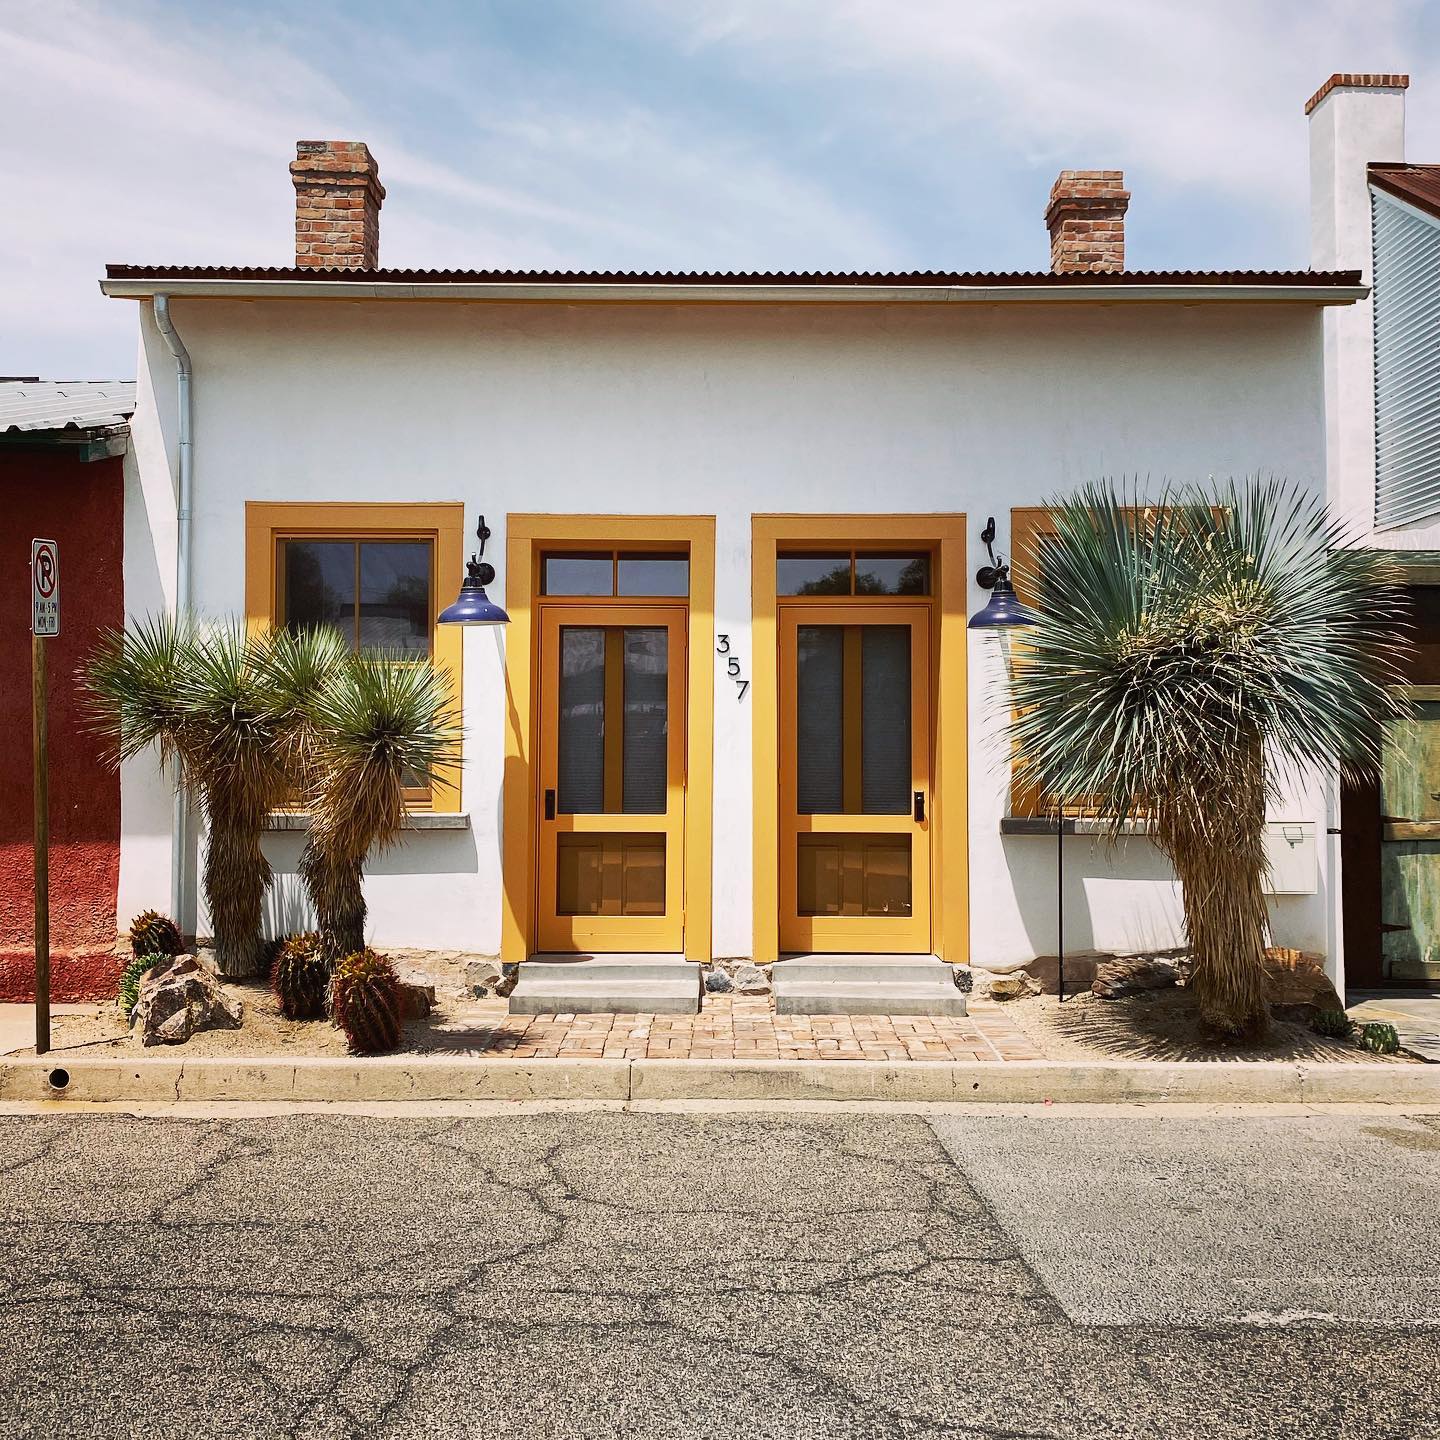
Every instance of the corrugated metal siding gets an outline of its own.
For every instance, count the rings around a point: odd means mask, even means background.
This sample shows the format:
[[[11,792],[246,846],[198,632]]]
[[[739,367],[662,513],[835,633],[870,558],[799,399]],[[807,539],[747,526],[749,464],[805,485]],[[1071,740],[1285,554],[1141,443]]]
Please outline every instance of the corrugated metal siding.
[[[1376,525],[1382,529],[1440,514],[1440,224],[1372,191],[1374,275],[1376,491]]]

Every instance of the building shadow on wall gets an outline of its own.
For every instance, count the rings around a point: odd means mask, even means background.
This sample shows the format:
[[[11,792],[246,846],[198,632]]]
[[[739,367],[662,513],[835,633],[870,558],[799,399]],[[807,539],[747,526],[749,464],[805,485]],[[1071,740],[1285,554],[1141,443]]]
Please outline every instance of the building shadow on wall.
[[[1058,951],[1060,898],[1063,893],[1065,950],[1071,954],[1095,950],[1126,953],[1169,948],[1181,943],[1179,885],[1168,862],[1146,838],[1125,836],[1113,848],[1092,836],[1066,834],[1063,843],[1063,891],[1060,887],[1056,835],[1050,834],[1003,835],[1002,846],[1019,916],[1033,955],[1054,954]]]

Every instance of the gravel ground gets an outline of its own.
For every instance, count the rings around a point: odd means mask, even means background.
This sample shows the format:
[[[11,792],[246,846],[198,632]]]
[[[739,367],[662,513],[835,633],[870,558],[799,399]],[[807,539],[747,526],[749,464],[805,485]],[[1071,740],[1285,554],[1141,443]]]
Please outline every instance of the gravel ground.
[[[1049,1059],[1174,1061],[1179,1060],[1247,1062],[1285,1060],[1365,1064],[1419,1064],[1407,1055],[1379,1056],[1360,1049],[1353,1041],[1339,1041],[1316,1035],[1303,1025],[1275,1020],[1269,1042],[1253,1046],[1218,1045],[1201,1037],[1193,998],[1183,988],[1167,988],[1104,1001],[1085,990],[1060,1002],[1057,996],[1044,995],[990,1002]]]
[[[1411,1440],[1440,1432],[1440,1317],[1433,1285],[1436,1129],[1412,1120],[1307,1119],[1275,1134],[1233,1121],[1110,1121],[1077,1130],[1064,1120],[961,1119],[936,1128],[919,1116],[593,1113],[415,1120],[326,1115],[214,1120],[50,1116],[0,1117],[0,1275],[8,1322],[0,1331],[0,1433],[8,1437],[256,1437],[644,1437],[775,1440],[895,1436],[1046,1440],[1351,1440]],[[1261,1197],[1241,1177],[1254,1169],[1291,1177],[1284,1223],[1302,1238],[1334,1212],[1313,1256],[1300,1243],[1281,1249],[1249,1295],[1266,1319],[1238,1317],[1212,1284],[1187,1288],[1167,1211],[1200,1204],[1182,1243],[1225,1252]],[[1035,1218],[1115,1237],[1102,1263],[1069,1265]],[[1354,1322],[1328,1316],[1337,1274],[1368,1293]],[[1136,1205],[1164,1143],[1180,1183]],[[1168,1142],[1148,1137],[1130,1164],[1134,1124],[1170,1124]],[[1370,1170],[1364,1189],[1348,1189],[1345,1154]],[[1038,1182],[1068,1170],[1060,1191]]]

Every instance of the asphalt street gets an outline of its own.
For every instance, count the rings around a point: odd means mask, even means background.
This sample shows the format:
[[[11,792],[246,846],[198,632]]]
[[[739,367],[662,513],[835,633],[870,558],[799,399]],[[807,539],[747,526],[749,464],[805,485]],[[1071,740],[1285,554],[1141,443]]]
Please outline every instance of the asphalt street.
[[[787,1437],[1288,1437],[1416,1440],[1440,1434],[1440,1117],[1086,1118],[610,1112],[383,1119],[329,1114],[236,1119],[23,1115],[0,1116],[0,1436],[54,1437]]]

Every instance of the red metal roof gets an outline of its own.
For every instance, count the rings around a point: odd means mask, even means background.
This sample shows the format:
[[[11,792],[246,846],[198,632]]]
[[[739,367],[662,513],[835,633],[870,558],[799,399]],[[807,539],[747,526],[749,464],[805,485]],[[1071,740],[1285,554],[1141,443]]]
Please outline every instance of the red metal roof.
[[[724,272],[377,269],[266,267],[233,267],[109,264],[105,269],[110,280],[186,280],[308,282],[344,281],[407,284],[484,284],[698,286],[914,286],[918,287],[1091,286],[1257,286],[1353,287],[1361,283],[1360,271],[1258,270],[1078,272],[950,272],[946,271],[856,272]]]
[[[1404,200],[1440,220],[1440,165],[1417,165],[1398,163],[1372,163],[1368,168],[1368,178],[1375,187]]]

